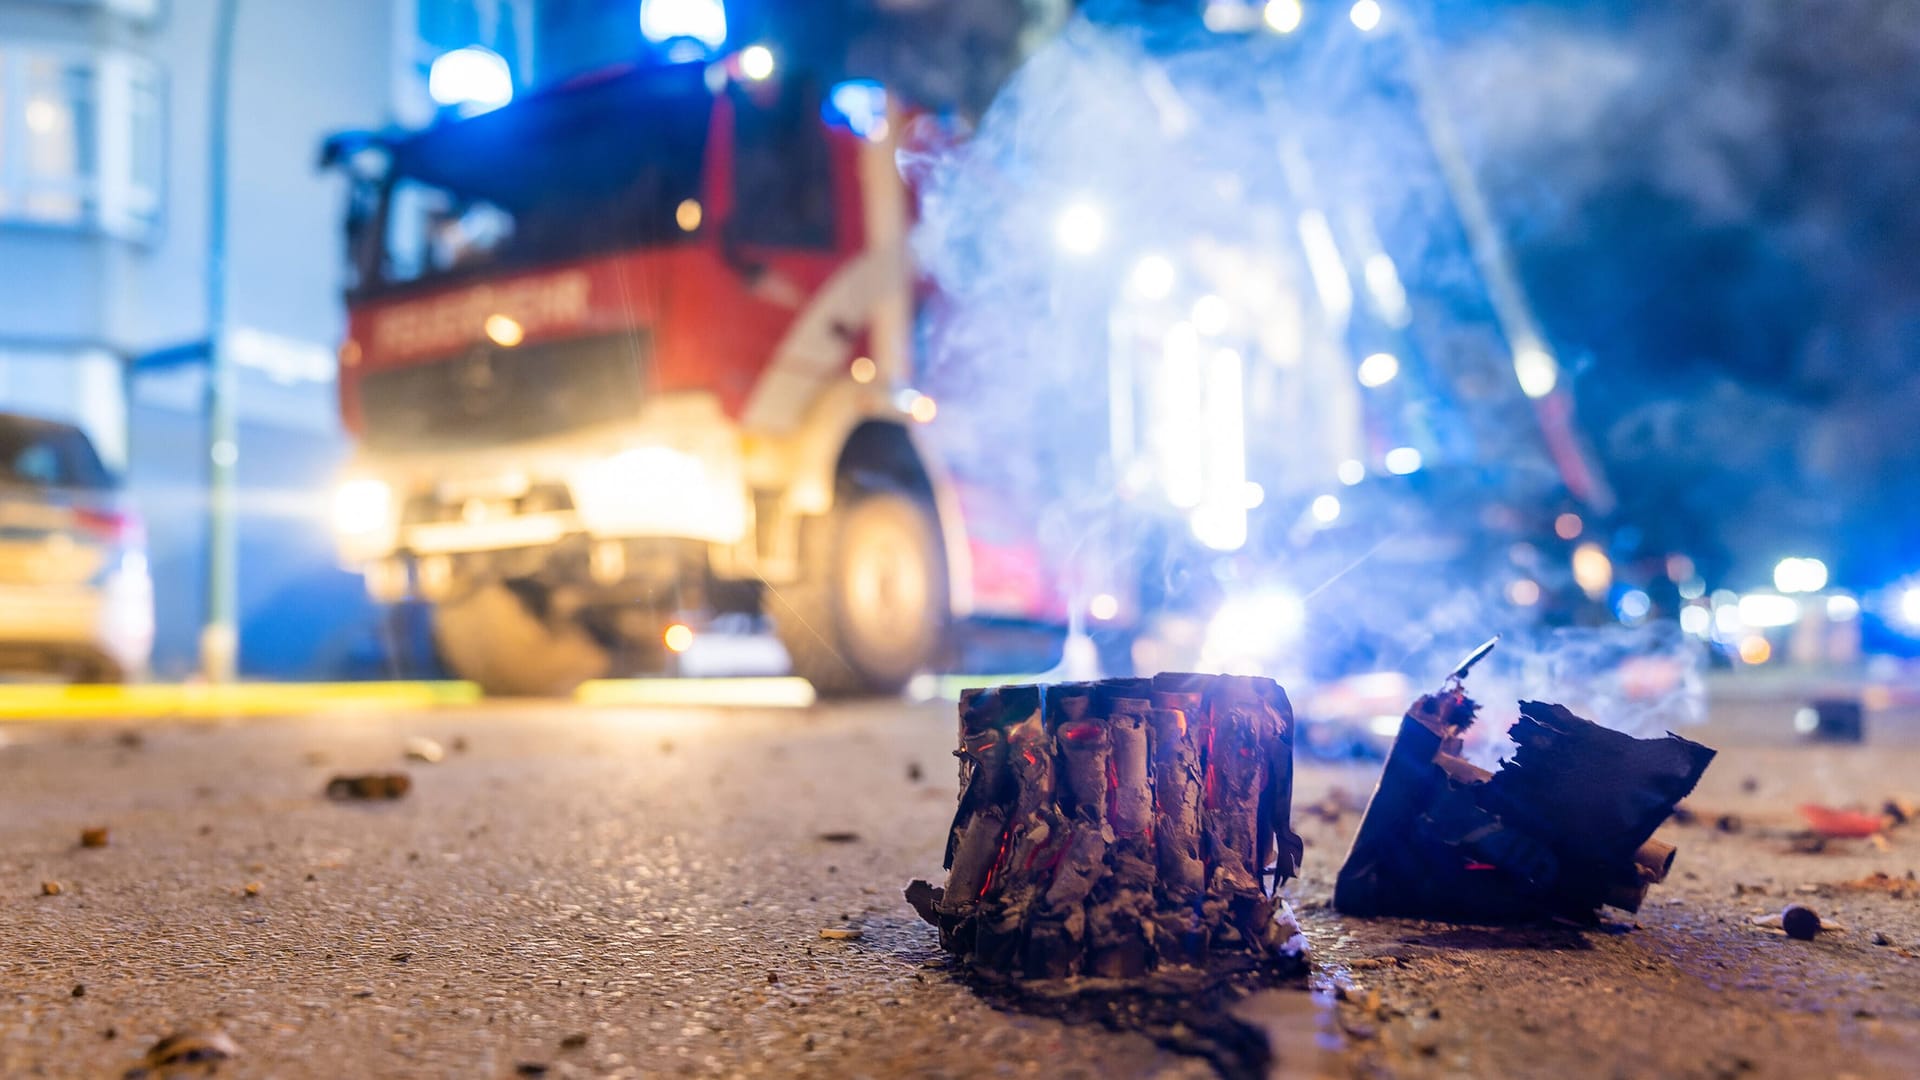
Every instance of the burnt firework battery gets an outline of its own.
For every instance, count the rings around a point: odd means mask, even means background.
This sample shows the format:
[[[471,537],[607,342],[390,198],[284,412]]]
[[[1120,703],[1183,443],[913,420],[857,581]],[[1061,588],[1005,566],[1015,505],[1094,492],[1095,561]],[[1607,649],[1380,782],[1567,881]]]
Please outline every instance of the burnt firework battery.
[[[961,794],[947,846],[948,879],[941,889],[916,881],[907,891],[909,902],[940,931],[943,947],[981,974],[1016,979],[1061,979],[1085,975],[1110,985],[1178,971],[1190,974],[1300,967],[1305,943],[1275,888],[1298,871],[1299,841],[1290,828],[1292,716],[1284,691],[1269,679],[1179,674],[1049,687],[1005,687],[966,694],[960,708]]]

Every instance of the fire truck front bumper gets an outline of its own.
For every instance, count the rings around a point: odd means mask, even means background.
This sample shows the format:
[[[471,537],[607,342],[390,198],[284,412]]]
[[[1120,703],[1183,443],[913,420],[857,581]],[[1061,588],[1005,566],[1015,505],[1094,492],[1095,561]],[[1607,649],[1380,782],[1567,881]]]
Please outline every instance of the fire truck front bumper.
[[[750,504],[737,464],[728,458],[657,445],[631,445],[605,453],[575,456],[557,468],[514,468],[431,483],[409,483],[404,475],[361,472],[342,482],[335,495],[334,525],[344,563],[363,572],[376,599],[395,599],[412,593],[432,597],[455,581],[475,578],[542,577],[579,584],[616,585],[669,561],[681,573],[682,553],[738,546],[750,533]]]

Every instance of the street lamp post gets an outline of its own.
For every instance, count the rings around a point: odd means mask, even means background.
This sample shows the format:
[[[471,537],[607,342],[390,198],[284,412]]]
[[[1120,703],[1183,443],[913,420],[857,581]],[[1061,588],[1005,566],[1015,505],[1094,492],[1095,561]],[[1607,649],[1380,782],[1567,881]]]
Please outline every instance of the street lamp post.
[[[238,0],[217,0],[210,70],[210,92],[206,274],[207,374],[205,394],[207,429],[208,501],[205,617],[199,643],[202,674],[211,682],[228,682],[235,677],[238,653],[236,475],[238,444],[235,373],[232,358],[223,343],[226,315],[228,140],[232,54]]]

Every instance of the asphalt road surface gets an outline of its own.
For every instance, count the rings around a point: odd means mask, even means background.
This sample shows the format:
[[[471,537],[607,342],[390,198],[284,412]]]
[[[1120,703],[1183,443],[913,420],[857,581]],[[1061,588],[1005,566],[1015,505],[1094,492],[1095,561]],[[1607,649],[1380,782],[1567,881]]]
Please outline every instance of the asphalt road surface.
[[[951,706],[654,711],[553,704],[259,720],[233,725],[104,722],[0,726],[0,1077],[121,1077],[158,1038],[181,1029],[217,1028],[240,1048],[220,1077],[743,1076],[1210,1076],[1210,1067],[1138,1036],[995,1010],[953,980],[899,892],[910,876],[935,876],[954,797]],[[1785,741],[1787,702],[1723,705],[1695,736],[1723,749],[1691,804],[1705,815],[1739,814],[1741,832],[1670,824],[1661,834],[1681,846],[1673,878],[1615,931],[1477,929],[1338,916],[1326,903],[1355,815],[1329,823],[1295,811],[1308,844],[1306,876],[1292,887],[1317,956],[1313,987],[1266,991],[1237,1008],[1269,1033],[1277,1076],[1915,1076],[1920,1044],[1920,896],[1842,886],[1877,870],[1902,878],[1920,865],[1920,825],[1810,854],[1791,851],[1799,801],[1870,803],[1920,788],[1920,740],[1896,717],[1866,747],[1799,747]],[[405,768],[413,790],[390,804],[330,803],[321,791],[335,772]],[[1849,928],[1802,943],[1749,922],[1796,899]],[[1302,764],[1296,806],[1372,784],[1369,767]],[[408,736],[430,736],[448,748],[441,764],[402,761]],[[106,847],[81,847],[83,828],[107,827]],[[858,940],[824,940],[822,929],[860,929]]]

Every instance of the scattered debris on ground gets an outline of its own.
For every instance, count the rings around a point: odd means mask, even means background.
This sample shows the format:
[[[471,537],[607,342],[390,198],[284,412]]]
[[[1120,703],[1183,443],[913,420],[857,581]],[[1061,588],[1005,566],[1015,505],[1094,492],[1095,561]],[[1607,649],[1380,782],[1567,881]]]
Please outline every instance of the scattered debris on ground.
[[[560,1039],[559,1048],[564,1051],[570,1051],[582,1049],[588,1044],[589,1038],[588,1033],[572,1033]]]
[[[1793,903],[1787,905],[1778,913],[1760,915],[1749,920],[1752,925],[1773,929],[1797,940],[1813,940],[1819,933],[1846,931],[1850,928],[1836,921],[1822,919],[1815,910],[1803,904]]]
[[[1696,785],[1716,752],[1672,733],[1659,739],[1638,739],[1577,716],[1563,706],[1525,700],[1509,733],[1517,748],[1495,773],[1462,759],[1463,735],[1480,708],[1461,689],[1461,675],[1492,643],[1464,662],[1440,692],[1419,698],[1404,719],[1337,882],[1333,905],[1345,914],[1504,923],[1556,917],[1594,924],[1603,905],[1638,912],[1649,886],[1665,879],[1676,848],[1651,836]]]
[[[1858,811],[1839,809],[1811,803],[1798,805],[1797,811],[1817,837],[1829,839],[1864,838],[1880,833],[1887,825],[1887,820],[1881,816]]]
[[[842,927],[823,928],[818,932],[821,939],[835,941],[856,941],[864,937],[864,931],[858,928]]]
[[[41,894],[44,896],[57,896],[61,894],[63,889],[59,882],[49,880],[41,882]]]
[[[338,775],[329,780],[325,790],[326,797],[340,801],[351,800],[392,800],[402,798],[411,790],[411,777],[405,773],[376,773],[356,775]]]
[[[160,1039],[147,1050],[140,1065],[128,1070],[124,1075],[124,1080],[143,1080],[153,1074],[151,1070],[164,1070],[190,1065],[205,1065],[229,1060],[239,1056],[240,1049],[228,1035],[216,1029],[179,1031]]]
[[[1696,810],[1687,805],[1683,804],[1676,807],[1668,822],[1677,826],[1695,826],[1705,824],[1717,831],[1728,834],[1743,832],[1745,825],[1744,820],[1736,813],[1715,813]]]
[[[109,836],[109,828],[102,826],[83,828],[80,834],[79,846],[83,848],[102,848],[108,846]]]
[[[1820,916],[1812,909],[1804,905],[1792,904],[1782,910],[1780,926],[1788,936],[1798,940],[1812,940],[1823,928]]]
[[[406,739],[404,745],[404,756],[408,760],[437,765],[445,759],[446,751],[440,743],[430,738],[422,736],[413,736]]]
[[[838,844],[854,843],[861,839],[860,834],[852,831],[830,831],[819,833],[817,837],[820,841]]]
[[[1882,871],[1876,871],[1859,879],[1831,884],[1828,888],[1844,891],[1872,893],[1880,893],[1898,899],[1920,899],[1920,880],[1912,870],[1903,877],[1897,877]]]
[[[1317,819],[1326,824],[1338,824],[1347,814],[1357,814],[1365,811],[1366,801],[1358,795],[1339,785],[1333,785],[1322,798],[1301,807],[1302,814]]]

